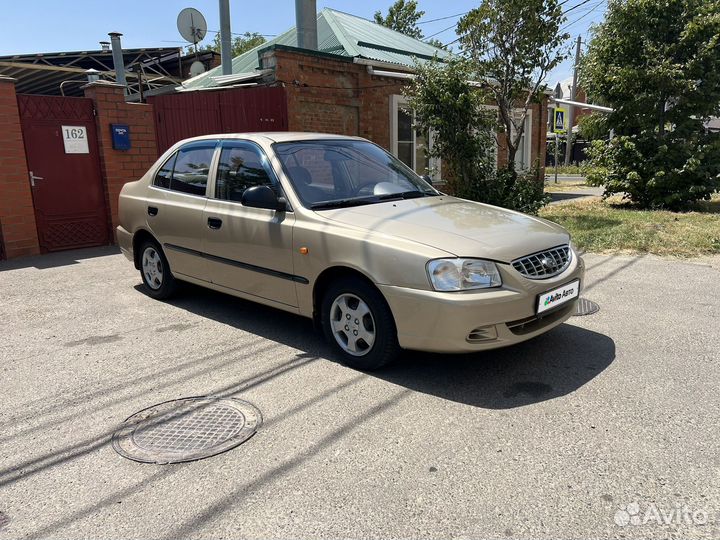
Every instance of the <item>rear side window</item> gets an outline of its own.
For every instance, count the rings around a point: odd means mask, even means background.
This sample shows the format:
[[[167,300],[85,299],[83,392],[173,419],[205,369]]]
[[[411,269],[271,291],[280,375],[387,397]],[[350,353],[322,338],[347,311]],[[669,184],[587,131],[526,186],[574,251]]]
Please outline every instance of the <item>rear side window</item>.
[[[252,186],[266,185],[275,189],[274,183],[267,160],[262,150],[250,143],[225,143],[223,147],[220,157],[216,182],[216,191],[215,196],[219,199],[240,202],[244,191]]]
[[[154,182],[155,186],[169,189],[171,181],[173,169],[177,153],[175,153],[164,163],[158,171],[155,177]]]
[[[174,166],[170,187],[171,190],[201,196],[205,195],[208,179],[210,166],[215,148],[215,144],[209,145],[184,147],[179,150]]]

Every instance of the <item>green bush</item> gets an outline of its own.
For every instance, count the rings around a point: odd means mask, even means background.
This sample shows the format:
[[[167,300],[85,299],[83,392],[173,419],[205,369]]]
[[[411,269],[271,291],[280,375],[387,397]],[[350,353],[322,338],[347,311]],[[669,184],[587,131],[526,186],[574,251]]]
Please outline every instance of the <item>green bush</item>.
[[[460,185],[454,194],[459,197],[486,203],[526,213],[535,214],[550,201],[549,195],[545,194],[543,182],[538,181],[538,170],[532,170],[517,172],[504,167],[496,171],[492,171],[485,176]]]
[[[607,196],[618,192],[640,207],[678,209],[693,201],[706,200],[720,187],[720,134],[708,132],[704,125],[709,118],[720,114],[720,0],[624,0],[610,2],[603,22],[593,28],[591,40],[580,71],[583,86],[592,100],[612,107],[614,111],[607,115],[607,124],[618,136],[608,143],[596,141],[590,152],[592,164],[600,168],[589,179],[596,184],[605,186]]]
[[[441,158],[443,173],[448,192],[459,197],[534,213],[546,203],[542,181],[538,180],[539,175],[537,170],[520,173],[507,168],[495,171],[495,152],[488,151],[496,145],[494,135],[498,128],[496,115],[492,113],[484,106],[488,100],[487,94],[469,82],[473,77],[470,64],[462,59],[455,59],[444,64],[435,61],[416,66],[417,76],[406,89],[410,107],[414,112],[416,129],[434,132],[434,142],[430,156]]]
[[[590,163],[594,168],[588,176],[588,184],[605,187],[605,196],[621,194],[627,199],[644,208],[665,208],[677,210],[694,201],[710,199],[712,193],[720,189],[720,137],[699,133],[676,136],[672,133],[660,140],[653,134],[646,134],[616,137],[608,142],[594,141],[589,149]]]

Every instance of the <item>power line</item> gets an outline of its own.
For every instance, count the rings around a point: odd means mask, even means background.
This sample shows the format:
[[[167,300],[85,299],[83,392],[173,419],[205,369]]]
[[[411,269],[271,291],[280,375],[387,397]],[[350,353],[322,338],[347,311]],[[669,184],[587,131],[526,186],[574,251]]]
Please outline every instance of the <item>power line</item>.
[[[605,3],[605,0],[601,0],[595,4],[591,9],[576,19],[572,22],[567,24],[560,29],[560,33],[561,32],[571,27],[592,13],[599,7]]]
[[[582,1],[575,5],[571,7],[564,11],[564,14],[566,14],[590,2],[592,0],[582,0]]]
[[[418,25],[431,23],[434,22],[458,17],[463,16],[469,13],[469,11],[465,11],[467,12],[459,13],[459,14],[442,17],[428,20],[417,22]]]
[[[262,34],[254,32],[248,32],[242,33],[231,32],[231,35],[240,36],[245,36],[246,34],[263,36],[264,37],[275,37],[279,34]],[[212,33],[218,34],[221,32],[219,31],[211,30],[207,30],[207,32]]]
[[[423,39],[427,40],[436,36],[448,30],[455,28],[458,25],[454,24],[444,29],[429,36],[427,36]]]

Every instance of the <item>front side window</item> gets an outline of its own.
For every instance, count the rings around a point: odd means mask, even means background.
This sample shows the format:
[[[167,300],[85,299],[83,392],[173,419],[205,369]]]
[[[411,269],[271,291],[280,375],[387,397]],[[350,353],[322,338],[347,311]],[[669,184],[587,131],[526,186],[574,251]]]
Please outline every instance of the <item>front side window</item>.
[[[175,162],[170,187],[171,190],[201,196],[205,195],[208,179],[210,166],[215,148],[216,143],[212,141],[209,143],[195,143],[184,147],[179,150]]]
[[[244,191],[251,187],[265,185],[276,188],[266,156],[262,151],[252,143],[233,142],[224,144],[221,153],[218,168],[215,197],[219,199],[240,202]]]
[[[373,143],[356,140],[321,140],[317,141],[301,141],[275,144],[274,149],[295,191],[306,207],[317,209],[378,203],[403,198],[433,196],[439,193],[399,160]]]

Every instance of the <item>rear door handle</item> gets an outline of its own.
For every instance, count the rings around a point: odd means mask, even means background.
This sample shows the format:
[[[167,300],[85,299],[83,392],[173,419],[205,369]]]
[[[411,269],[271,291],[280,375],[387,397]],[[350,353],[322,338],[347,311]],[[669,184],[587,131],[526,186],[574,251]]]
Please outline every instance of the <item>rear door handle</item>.
[[[156,216],[158,213],[158,207],[148,206],[147,211],[149,216]]]
[[[218,218],[211,217],[207,219],[208,226],[209,228],[214,229],[220,229],[222,225],[222,220]]]

